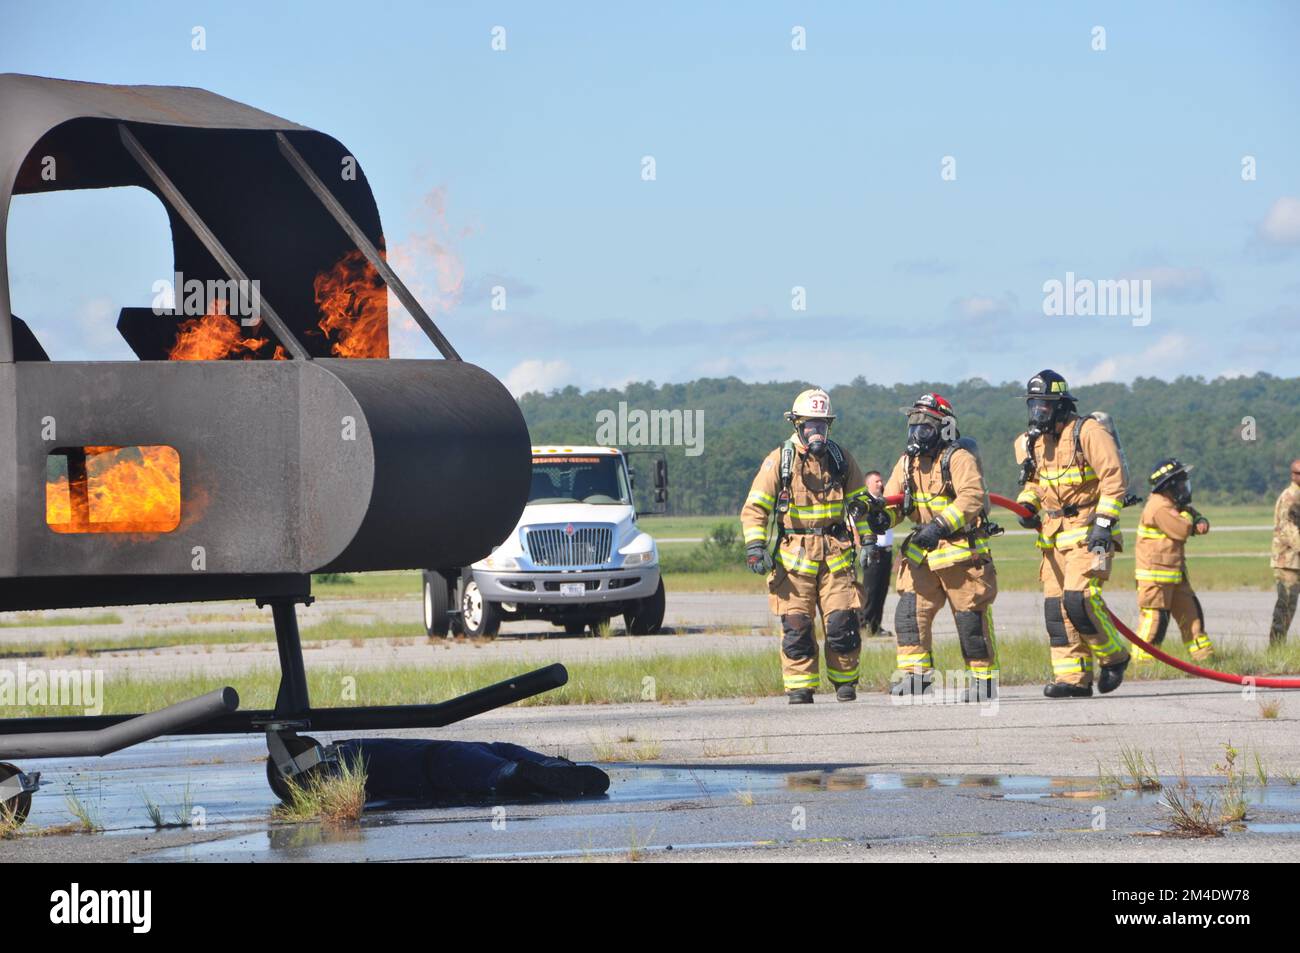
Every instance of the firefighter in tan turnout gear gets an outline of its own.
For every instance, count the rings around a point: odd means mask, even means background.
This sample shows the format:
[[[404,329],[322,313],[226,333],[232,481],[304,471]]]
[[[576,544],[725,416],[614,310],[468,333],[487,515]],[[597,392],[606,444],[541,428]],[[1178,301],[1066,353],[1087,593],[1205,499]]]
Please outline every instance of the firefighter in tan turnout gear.
[[[1203,611],[1188,579],[1184,544],[1190,536],[1209,533],[1210,522],[1191,506],[1190,469],[1175,458],[1160,461],[1149,477],[1152,493],[1142,512],[1137,532],[1135,576],[1141,624],[1136,635],[1155,646],[1163,642],[1171,615],[1192,658],[1201,663],[1213,660],[1213,645],[1205,631]],[[1136,645],[1131,653],[1136,662],[1149,662],[1154,657]]]
[[[1102,596],[1102,582],[1109,577],[1111,555],[1123,546],[1117,519],[1128,498],[1126,469],[1119,443],[1105,415],[1080,416],[1063,376],[1046,369],[1029,380],[1025,396],[1029,414],[1028,430],[1016,439],[1015,448],[1022,488],[1016,500],[1032,512],[1019,520],[1024,527],[1037,530],[1045,621],[1051,649],[1053,678],[1043,692],[1053,698],[1091,697],[1094,656],[1100,664],[1098,688],[1103,695],[1118,688],[1131,657],[1113,624]]]
[[[846,514],[846,505],[867,496],[863,473],[852,456],[829,439],[830,423],[835,419],[828,394],[819,388],[800,392],[786,418],[794,426],[794,435],[764,459],[741,512],[748,568],[768,575],[771,610],[779,616],[782,629],[781,656],[784,687],[791,704],[811,703],[819,681],[818,647],[812,630],[819,607],[823,618],[827,673],[840,701],[854,701],[859,673],[860,640],[854,550],[855,535],[870,532],[862,506],[854,506],[854,514]]]
[[[998,589],[988,538],[999,530],[989,520],[987,491],[974,442],[960,437],[951,403],[937,394],[925,394],[908,411],[908,443],[885,485],[884,496],[903,495],[903,502],[886,509],[891,526],[909,518],[918,525],[902,542],[897,576],[899,599],[896,609],[897,670],[893,678],[892,693],[899,696],[923,694],[933,682],[932,629],[934,619],[946,603],[950,603],[969,680],[964,692],[966,702],[996,698],[997,664],[992,608]]]

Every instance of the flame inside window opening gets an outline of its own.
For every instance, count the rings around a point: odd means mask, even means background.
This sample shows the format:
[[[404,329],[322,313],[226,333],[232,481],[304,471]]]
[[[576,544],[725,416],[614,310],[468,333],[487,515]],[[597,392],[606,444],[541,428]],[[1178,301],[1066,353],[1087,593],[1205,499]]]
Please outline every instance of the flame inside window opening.
[[[46,522],[56,533],[163,533],[173,531],[180,523],[181,484],[179,454],[169,446],[87,446],[55,449],[47,458],[46,489]]]
[[[267,352],[268,338],[245,337],[240,323],[220,309],[215,309],[207,315],[186,321],[179,326],[175,341],[168,355],[169,360],[219,360],[241,357],[246,360],[266,357],[268,353],[276,360],[287,359],[283,347],[277,344],[273,352]]]
[[[387,315],[387,287],[378,272],[358,250],[346,254],[330,269],[317,275],[314,282],[315,299],[321,317],[317,325],[331,343],[331,354],[343,358],[389,358]]]

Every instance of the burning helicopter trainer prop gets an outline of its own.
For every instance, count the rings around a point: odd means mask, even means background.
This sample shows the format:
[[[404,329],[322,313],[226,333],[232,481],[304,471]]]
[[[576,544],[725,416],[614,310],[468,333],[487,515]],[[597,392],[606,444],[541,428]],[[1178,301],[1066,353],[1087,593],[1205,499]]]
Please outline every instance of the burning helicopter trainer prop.
[[[497,379],[460,357],[384,260],[384,239],[372,190],[348,151],[331,137],[222,97],[194,88],[109,86],[11,74],[0,76],[0,611],[248,598],[272,607],[282,675],[274,710],[238,711],[238,694],[230,687],[149,714],[0,719],[0,760],[103,754],[168,733],[266,732],[273,788],[332,756],[301,731],[437,727],[560,686],[568,676],[557,664],[441,704],[381,707],[311,708],[294,606],[310,603],[310,573],[469,566],[509,533],[522,511],[529,486],[529,435],[517,405]],[[52,362],[31,329],[11,311],[4,240],[11,194],[139,185],[159,198],[170,217],[176,274],[242,292],[255,286],[253,321],[234,312],[231,294],[189,314],[178,286],[175,314],[126,306],[116,324],[139,362]],[[445,359],[388,361],[387,296],[391,289]],[[24,817],[39,779],[0,763],[0,801]]]

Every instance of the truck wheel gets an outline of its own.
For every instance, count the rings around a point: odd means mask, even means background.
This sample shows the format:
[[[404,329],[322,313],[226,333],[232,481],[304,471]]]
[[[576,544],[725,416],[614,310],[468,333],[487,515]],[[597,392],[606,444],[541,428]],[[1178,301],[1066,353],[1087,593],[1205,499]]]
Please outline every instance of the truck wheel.
[[[450,604],[449,589],[446,578],[439,572],[427,569],[423,574],[423,617],[427,635],[431,638],[447,636],[449,629],[449,612]]]
[[[661,577],[654,594],[638,601],[634,609],[624,614],[625,625],[630,635],[646,635],[658,633],[661,629],[665,612],[665,588]]]
[[[583,622],[565,622],[563,625],[566,635],[580,635],[585,631],[587,624]]]
[[[498,633],[501,622],[501,613],[497,605],[484,599],[477,583],[471,577],[465,583],[462,601],[461,621],[466,635],[473,637],[493,637]]]

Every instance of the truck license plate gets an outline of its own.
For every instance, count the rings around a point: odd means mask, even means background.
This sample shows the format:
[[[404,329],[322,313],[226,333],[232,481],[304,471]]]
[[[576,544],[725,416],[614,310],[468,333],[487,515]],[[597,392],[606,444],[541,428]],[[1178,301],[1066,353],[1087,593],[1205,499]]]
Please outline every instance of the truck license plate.
[[[566,597],[581,596],[585,594],[586,588],[584,583],[561,583],[560,588],[561,595]]]

